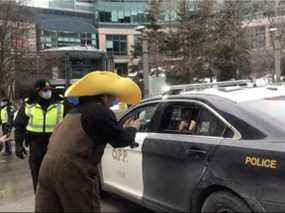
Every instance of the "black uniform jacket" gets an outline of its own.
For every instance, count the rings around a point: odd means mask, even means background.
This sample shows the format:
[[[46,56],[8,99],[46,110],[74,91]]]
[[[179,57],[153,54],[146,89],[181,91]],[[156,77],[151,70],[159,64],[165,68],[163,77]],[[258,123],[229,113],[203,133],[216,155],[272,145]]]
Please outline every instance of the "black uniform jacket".
[[[133,144],[134,142],[135,135],[137,131],[134,127],[129,127],[125,129],[119,124],[113,111],[103,106],[102,104],[95,102],[91,104],[83,104],[79,106],[77,110],[79,110],[82,115],[81,118],[81,123],[84,130],[87,135],[91,138],[95,145],[101,145],[106,144],[106,142],[111,144],[114,148],[121,147],[125,147]]]
[[[31,142],[48,143],[49,139],[51,135],[50,133],[36,133],[30,132],[26,130],[26,126],[28,125],[29,118],[25,113],[25,103],[30,104],[39,104],[42,108],[43,110],[47,110],[47,108],[51,105],[60,101],[63,101],[63,97],[60,96],[54,93],[53,92],[52,98],[49,100],[45,100],[41,98],[37,95],[33,95],[26,100],[19,110],[16,118],[14,123],[15,127],[15,141],[18,146],[22,146],[24,140],[27,143]],[[64,102],[64,114],[66,114],[70,108],[70,107],[71,106]]]

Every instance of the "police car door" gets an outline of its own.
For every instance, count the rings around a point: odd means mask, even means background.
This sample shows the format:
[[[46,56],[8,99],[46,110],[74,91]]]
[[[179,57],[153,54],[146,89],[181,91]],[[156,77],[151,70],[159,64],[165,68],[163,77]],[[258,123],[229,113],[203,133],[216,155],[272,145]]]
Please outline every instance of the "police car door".
[[[125,122],[131,118],[135,119],[140,118],[141,124],[140,128],[136,135],[136,143],[138,143],[138,147],[132,148],[129,147],[117,149],[112,148],[109,144],[106,148],[104,155],[102,159],[102,166],[103,184],[111,187],[111,191],[118,191],[122,194],[126,193],[137,199],[141,199],[143,191],[142,159],[142,148],[144,140],[148,137],[151,128],[152,120],[154,114],[157,108],[158,103],[150,103],[148,104],[142,105],[134,109],[121,119],[120,123],[124,126],[124,121]]]
[[[212,110],[203,103],[196,101],[177,100],[166,103],[161,118],[160,126],[158,130],[158,134],[154,134],[145,140],[143,151],[143,169],[144,191],[144,201],[150,205],[162,207],[164,210],[177,211],[188,211],[190,206],[190,199],[195,187],[199,182],[203,174],[207,167],[210,158],[221,141],[223,133],[226,128],[224,124]],[[182,131],[178,130],[183,119],[182,114],[188,110],[192,111],[190,120],[194,120],[196,124],[195,130],[189,131],[187,128]]]

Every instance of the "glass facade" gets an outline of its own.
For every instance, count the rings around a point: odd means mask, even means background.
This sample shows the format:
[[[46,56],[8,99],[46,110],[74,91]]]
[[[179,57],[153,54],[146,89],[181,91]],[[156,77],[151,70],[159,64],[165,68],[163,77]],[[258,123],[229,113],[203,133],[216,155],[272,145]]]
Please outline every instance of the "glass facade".
[[[122,1],[116,0],[118,1],[114,0],[113,1],[109,0],[98,0],[96,8],[99,22],[120,23],[132,23],[134,24],[143,23],[144,21],[145,1],[143,0],[120,0]]]
[[[60,9],[64,9],[81,11],[92,12],[94,11],[95,3],[97,1],[91,0],[49,0],[49,8]]]
[[[108,55],[121,56],[127,56],[128,54],[128,47],[127,36],[125,35],[106,35],[106,47],[107,53]]]
[[[145,12],[149,6],[146,0],[98,0],[96,8],[99,22],[119,23],[142,24],[145,22]],[[177,15],[177,11],[178,1],[163,0],[161,3],[161,16],[162,20],[167,21],[172,21],[176,19]],[[195,10],[195,3],[194,5],[195,0],[189,0],[190,4],[189,5],[189,10]]]
[[[75,1],[73,0],[50,0],[49,3],[49,7],[52,8],[58,8],[71,9],[75,9]]]
[[[250,19],[248,20],[255,19],[260,19],[265,18],[268,16],[273,16],[275,15],[275,11],[279,16],[284,16],[285,14],[285,0],[278,0],[264,1],[248,0],[244,0],[243,3],[242,14],[244,19]]]
[[[64,32],[60,32],[44,30],[41,30],[41,38],[40,36],[41,44],[41,49],[51,48],[69,46],[91,46],[96,48],[97,46],[97,35],[94,33],[84,33]]]
[[[58,9],[74,11],[81,11],[90,13],[93,13],[97,19],[97,22],[106,23],[118,23],[139,24],[143,24],[145,21],[145,12],[149,6],[147,2],[149,0],[45,0],[48,1],[48,8],[53,9]],[[161,15],[162,20],[168,21],[175,20],[177,16],[177,7],[179,1],[173,0],[161,0]],[[197,0],[189,0],[189,10],[195,10],[195,1],[197,5]]]

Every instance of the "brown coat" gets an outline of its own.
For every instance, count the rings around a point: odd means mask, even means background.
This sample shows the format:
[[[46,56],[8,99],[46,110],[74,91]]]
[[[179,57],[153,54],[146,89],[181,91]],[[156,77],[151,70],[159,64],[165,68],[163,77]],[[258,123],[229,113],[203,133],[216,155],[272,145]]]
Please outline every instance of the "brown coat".
[[[59,212],[63,211],[72,212],[100,212],[99,195],[99,185],[97,165],[99,163],[104,151],[105,145],[98,145],[94,150],[91,139],[85,134],[82,128],[80,120],[80,114],[71,114],[66,117],[61,125],[57,129],[51,138],[47,153],[41,167],[37,192],[36,197],[36,212]]]
[[[114,115],[110,110],[99,103],[93,102],[89,102],[80,105],[66,116],[61,124],[55,131],[51,137],[49,144],[47,153],[43,161],[40,172],[36,198],[36,212],[59,212],[63,211],[74,212],[100,212],[99,197],[99,180],[98,165],[102,157],[107,142],[116,147],[123,147],[131,145],[134,141],[136,129],[132,128],[124,129],[119,125]]]

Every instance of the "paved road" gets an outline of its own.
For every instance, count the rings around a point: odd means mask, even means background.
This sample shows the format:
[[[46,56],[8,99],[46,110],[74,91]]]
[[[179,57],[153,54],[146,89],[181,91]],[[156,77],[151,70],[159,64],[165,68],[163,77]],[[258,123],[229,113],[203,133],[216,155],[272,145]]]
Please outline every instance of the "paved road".
[[[34,211],[34,198],[30,173],[27,160],[20,160],[13,156],[9,156],[7,157],[0,153],[0,212],[30,212]],[[101,202],[103,212],[148,212],[145,209],[116,196],[108,196],[108,198],[104,198]]]

